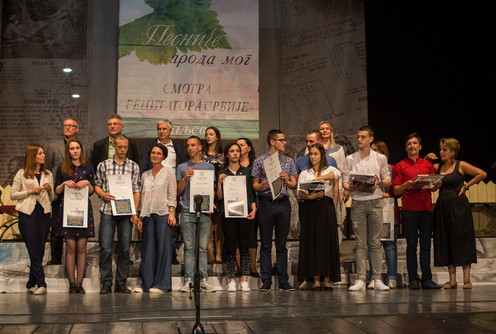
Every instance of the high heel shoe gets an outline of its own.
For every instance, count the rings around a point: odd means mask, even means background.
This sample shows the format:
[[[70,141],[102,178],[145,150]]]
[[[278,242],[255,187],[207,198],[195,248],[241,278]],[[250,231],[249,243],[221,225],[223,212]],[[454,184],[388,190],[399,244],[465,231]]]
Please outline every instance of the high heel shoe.
[[[457,287],[457,282],[453,283],[452,283],[448,281],[449,282],[447,282],[443,285],[443,289],[456,289]]]
[[[463,289],[472,289],[472,283],[470,282],[464,282],[463,287]]]

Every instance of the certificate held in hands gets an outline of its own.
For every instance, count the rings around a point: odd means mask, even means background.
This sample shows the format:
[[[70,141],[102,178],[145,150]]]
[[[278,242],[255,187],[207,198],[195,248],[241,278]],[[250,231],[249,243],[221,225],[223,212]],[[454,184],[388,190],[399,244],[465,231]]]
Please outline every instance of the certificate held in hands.
[[[136,214],[135,206],[132,188],[132,182],[130,174],[126,174],[122,175],[108,175],[109,193],[115,197],[115,200],[111,201],[112,214],[115,216],[129,215]]]
[[[322,180],[315,180],[311,181],[305,182],[300,182],[299,186],[300,190],[307,190],[309,195],[310,194],[316,192],[324,191],[325,187],[325,182]]]
[[[364,186],[364,187],[361,191],[365,192],[369,192],[372,193],[371,189],[375,184],[376,176],[371,174],[351,174],[350,176],[351,182],[353,185],[358,186]]]
[[[446,175],[434,174],[419,174],[413,181],[415,190],[416,189],[430,189],[434,188],[435,184],[436,183],[442,181],[442,180],[445,176]]]
[[[279,159],[279,154],[280,153],[276,152],[264,160],[263,165],[264,163],[264,168],[271,192],[272,196],[272,199],[276,199],[282,193],[283,187],[283,182],[279,175],[282,170]]]
[[[70,188],[66,185],[65,184],[64,188],[63,227],[82,228],[88,227],[88,186],[81,189]]]
[[[190,213],[195,213],[195,205],[194,198],[196,195],[200,195],[203,197],[203,201],[201,203],[201,212],[206,213],[212,213],[214,205],[213,201],[214,195],[214,182],[215,174],[214,170],[195,170],[193,175],[190,179]]]
[[[224,207],[225,217],[228,218],[246,218],[248,214],[247,200],[246,181],[246,177],[243,175],[239,175],[237,176],[228,176],[224,179],[223,186]]]

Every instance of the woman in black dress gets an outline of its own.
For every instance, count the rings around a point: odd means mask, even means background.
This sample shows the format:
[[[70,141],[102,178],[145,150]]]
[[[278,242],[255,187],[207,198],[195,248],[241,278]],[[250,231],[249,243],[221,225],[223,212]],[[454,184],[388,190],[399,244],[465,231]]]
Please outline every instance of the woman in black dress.
[[[444,284],[445,289],[457,288],[456,273],[456,266],[462,266],[463,271],[464,289],[471,289],[472,285],[470,277],[471,263],[477,263],[474,228],[472,214],[469,202],[465,194],[469,189],[471,185],[476,184],[488,176],[486,172],[464,161],[456,160],[461,145],[455,138],[442,138],[440,142],[440,157],[441,163],[434,166],[438,174],[446,175],[439,190],[439,196],[435,206],[434,241],[434,266],[448,266],[449,281]],[[466,175],[474,176],[465,184]],[[428,157],[436,159],[435,155],[431,154]]]
[[[327,166],[326,153],[324,147],[318,143],[311,146],[309,150],[309,167],[299,175],[298,184],[298,196],[304,200],[301,209],[300,221],[301,225],[299,254],[298,277],[301,282],[312,276],[314,280],[312,290],[322,290],[321,278],[323,278],[324,290],[332,290],[332,282],[340,281],[340,260],[336,213],[335,208],[338,198],[339,185],[337,181],[341,176],[339,170],[332,166]],[[324,190],[309,191],[303,188],[304,182],[324,180]]]
[[[87,227],[63,227],[63,217],[64,199],[60,204],[60,220],[57,235],[64,237],[66,246],[65,261],[65,265],[70,287],[68,293],[85,293],[82,283],[85,275],[87,254],[86,250],[88,237],[95,237],[93,214],[90,198],[88,198],[88,208]],[[83,147],[81,143],[78,139],[70,139],[66,144],[64,163],[58,168],[55,185],[55,191],[58,196],[63,196],[65,186],[76,189],[82,189],[88,186],[88,197],[94,192],[94,169],[92,165],[86,161]],[[77,264],[77,280],[76,277],[76,262]]]

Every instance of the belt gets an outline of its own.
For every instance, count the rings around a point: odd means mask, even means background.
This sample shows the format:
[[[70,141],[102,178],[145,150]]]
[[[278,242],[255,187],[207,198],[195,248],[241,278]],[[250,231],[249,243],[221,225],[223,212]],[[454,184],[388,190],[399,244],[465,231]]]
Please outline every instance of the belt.
[[[289,197],[285,196],[281,197],[277,197],[276,199],[272,200],[272,198],[266,197],[260,197],[260,200],[268,202],[284,202],[289,200]]]

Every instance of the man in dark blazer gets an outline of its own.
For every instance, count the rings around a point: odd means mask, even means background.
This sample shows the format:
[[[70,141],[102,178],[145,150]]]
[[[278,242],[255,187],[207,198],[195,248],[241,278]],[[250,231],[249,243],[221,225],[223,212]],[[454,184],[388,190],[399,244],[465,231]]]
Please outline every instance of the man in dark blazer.
[[[173,141],[170,137],[172,133],[172,123],[168,120],[164,119],[157,122],[157,129],[158,137],[150,142],[147,146],[145,150],[142,154],[140,166],[140,170],[141,174],[146,171],[150,169],[152,165],[150,161],[149,152],[153,144],[157,143],[161,143],[168,148],[168,154],[166,159],[161,163],[166,167],[171,167],[175,169],[180,164],[187,160],[184,149],[181,144],[180,146],[177,141]]]
[[[123,120],[121,116],[117,114],[113,114],[108,117],[107,126],[109,136],[97,141],[93,144],[93,148],[91,154],[91,163],[96,170],[99,163],[105,160],[113,158],[115,153],[114,142],[114,138],[122,133],[124,127]],[[139,153],[137,143],[129,138],[129,148],[127,154],[127,158],[139,164]]]

